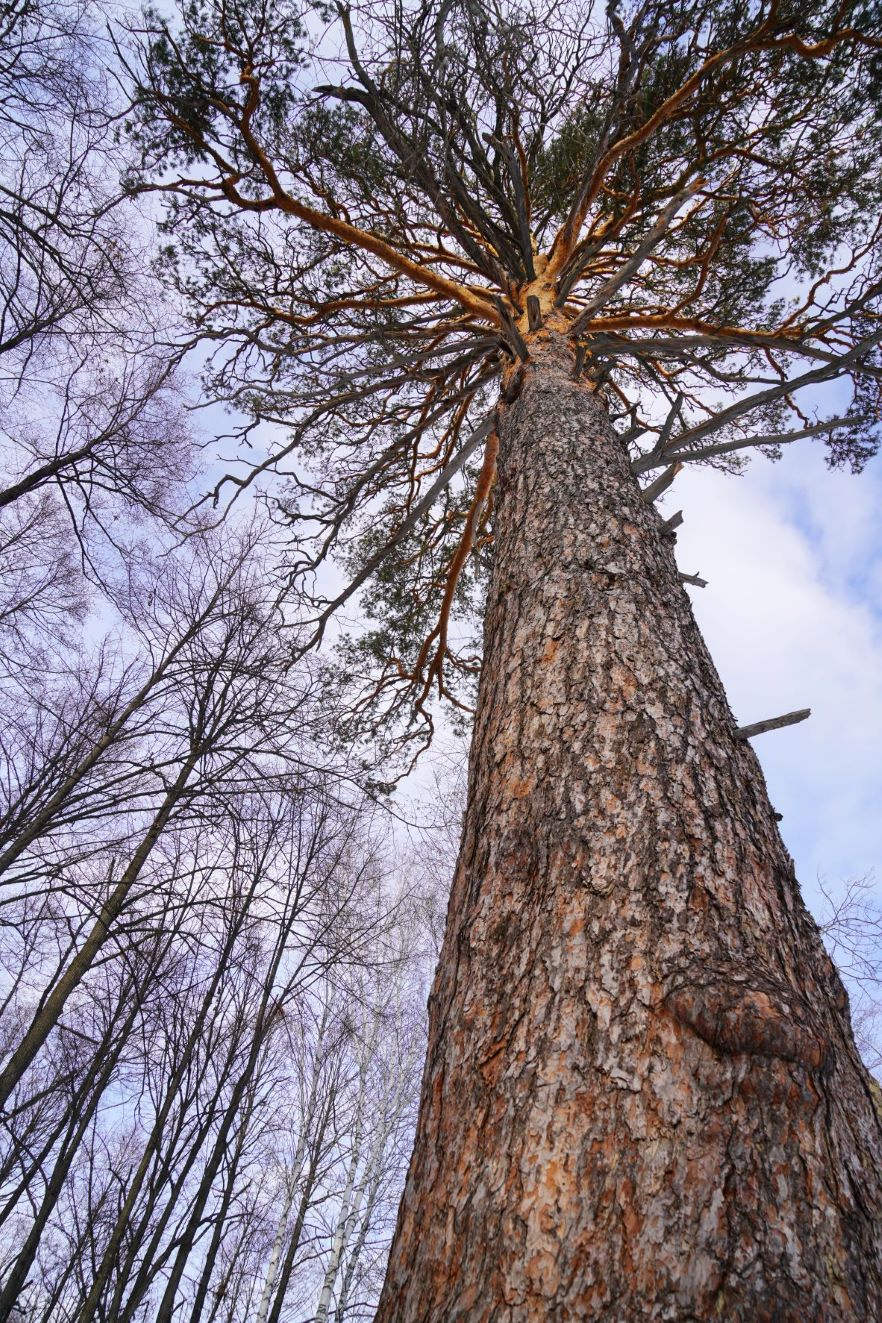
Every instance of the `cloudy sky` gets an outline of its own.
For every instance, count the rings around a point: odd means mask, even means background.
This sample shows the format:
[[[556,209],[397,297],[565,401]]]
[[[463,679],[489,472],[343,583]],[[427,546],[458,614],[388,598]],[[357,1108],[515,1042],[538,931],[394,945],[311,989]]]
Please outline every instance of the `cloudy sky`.
[[[823,448],[810,442],[794,444],[778,463],[755,457],[746,475],[732,477],[706,470],[682,472],[664,505],[666,513],[682,508],[685,521],[677,536],[680,568],[708,579],[707,589],[689,589],[698,619],[723,678],[737,719],[745,724],[804,707],[812,708],[812,718],[798,726],[765,734],[754,740],[775,806],[784,815],[780,828],[796,862],[806,900],[816,908],[818,876],[831,885],[875,871],[877,899],[882,899],[882,458],[873,461],[859,477],[826,469]]]

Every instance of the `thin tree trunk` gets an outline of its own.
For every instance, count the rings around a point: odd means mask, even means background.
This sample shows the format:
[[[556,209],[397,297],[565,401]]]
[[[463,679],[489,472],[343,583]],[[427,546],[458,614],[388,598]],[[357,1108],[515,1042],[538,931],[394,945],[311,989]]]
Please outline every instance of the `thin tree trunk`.
[[[321,1163],[324,1156],[325,1136],[335,1111],[335,1098],[332,1094],[325,1102],[312,1143],[296,1215],[278,1277],[268,1323],[279,1323],[293,1272],[296,1265],[306,1220],[318,1182]]]
[[[71,1113],[67,1138],[62,1144],[45,1187],[30,1230],[0,1289],[0,1323],[6,1323],[16,1308],[22,1289],[38,1253],[41,1239],[63,1190],[64,1184],[122,1054],[141,1008],[145,989],[137,991],[133,987],[127,1016],[113,1042],[104,1044],[110,1049],[96,1059],[90,1090],[78,1099],[80,1107]]]
[[[113,924],[122,912],[131,890],[177,806],[185,796],[187,783],[195,768],[199,755],[197,749],[191,752],[168,791],[121,877],[103,904],[96,920],[83,943],[59,977],[34,1016],[21,1041],[0,1074],[0,1108],[4,1104],[31,1064],[57,1023],[70,996],[77,988],[91,968],[100,950],[111,934]]]
[[[380,1323],[547,1320],[872,1320],[882,1318],[882,1137],[866,1074],[854,1048],[844,990],[801,899],[752,748],[738,740],[723,688],[704,647],[656,511],[643,502],[598,394],[572,381],[569,351],[554,337],[535,349],[519,398],[501,413],[494,558],[465,828],[430,1011],[430,1039],[417,1137],[379,1312]]]
[[[207,1021],[215,1002],[216,995],[240,930],[242,915],[227,934],[209,984],[190,1031],[180,1052],[179,1059],[173,1070],[138,1165],[133,1174],[88,1293],[77,1314],[75,1323],[88,1323],[95,1313],[113,1271],[120,1266],[120,1249],[125,1235],[133,1240],[132,1216],[146,1178],[167,1134],[167,1123],[174,1103],[178,1099],[185,1076],[192,1065],[194,1049],[205,1031]]]
[[[239,1128],[232,1156],[225,1174],[220,1204],[213,1216],[213,1228],[190,1316],[190,1323],[200,1323],[211,1281],[217,1265],[218,1252],[223,1239],[230,1231],[227,1221],[232,1200],[235,1192],[240,1163],[254,1110],[254,1097],[252,1092],[244,1106],[240,1109]],[[175,1311],[172,1307],[168,1315],[169,1321]],[[160,1313],[159,1318],[165,1317]]]
[[[352,1200],[358,1164],[360,1159],[357,1133],[350,1161],[346,1184],[342,1197],[328,1264],[324,1276],[316,1312],[312,1317],[313,1323],[327,1323],[334,1285],[339,1271],[341,1259],[345,1251],[352,1223],[350,1206]]]
[[[175,1299],[190,1255],[195,1244],[215,1179],[227,1152],[230,1133],[236,1121],[241,1123],[232,1159],[234,1173],[250,1118],[250,1107],[243,1110],[243,1104],[248,1090],[252,1087],[269,1023],[268,1008],[278,970],[286,950],[293,919],[293,914],[277,938],[271,961],[265,975],[263,989],[244,1070],[235,1083],[210,1154],[205,1163],[198,1186],[192,1201],[186,1225],[179,1233],[177,1251],[156,1316],[155,1323],[170,1323],[175,1310]],[[127,1307],[129,1312],[135,1299],[134,1294]]]
[[[149,1197],[140,1211],[138,1225],[129,1230],[124,1258],[116,1269],[116,1281],[109,1305],[99,1301],[94,1312],[96,1318],[112,1320],[116,1323],[131,1323],[143,1302],[143,1298],[169,1258],[176,1252],[178,1241],[177,1235],[162,1248],[166,1230],[213,1126],[220,1101],[219,1093],[209,1098],[205,1113],[187,1139],[187,1147],[177,1156],[181,1163],[172,1177],[170,1157],[175,1144],[184,1130],[186,1115],[179,1117],[179,1132],[167,1153],[157,1150],[157,1171],[149,1189]],[[221,1083],[225,1082],[234,1063],[232,1050],[223,1063]],[[149,1231],[150,1239],[142,1251],[142,1244]],[[151,1221],[158,1207],[160,1212],[152,1226]],[[129,1290],[128,1297],[124,1299],[127,1286]]]
[[[259,1302],[256,1317],[256,1323],[265,1323],[275,1282],[289,1218],[296,1190],[295,1184],[302,1166],[305,1143],[304,1134],[301,1133],[294,1165],[294,1175],[287,1185],[284,1201],[271,1249],[266,1275]]]
[[[300,1131],[291,1171],[286,1181],[286,1190],[282,1209],[272,1244],[266,1275],[256,1315],[256,1323],[266,1323],[271,1298],[277,1275],[289,1219],[305,1162],[307,1138],[312,1121],[318,1092],[325,1038],[325,1033],[329,1017],[328,1009],[325,1005],[320,1022],[312,1062],[313,1068],[307,1102],[300,1118]]]
[[[405,1056],[386,1093],[380,1115],[376,1119],[374,1137],[369,1158],[362,1176],[349,1218],[345,1249],[349,1249],[347,1263],[337,1295],[335,1323],[339,1323],[346,1315],[350,1295],[362,1253],[374,1224],[374,1213],[383,1178],[383,1155],[388,1141],[401,1118],[403,1096],[410,1071],[415,1064],[414,1058]],[[350,1249],[349,1240],[357,1223],[358,1230]]]

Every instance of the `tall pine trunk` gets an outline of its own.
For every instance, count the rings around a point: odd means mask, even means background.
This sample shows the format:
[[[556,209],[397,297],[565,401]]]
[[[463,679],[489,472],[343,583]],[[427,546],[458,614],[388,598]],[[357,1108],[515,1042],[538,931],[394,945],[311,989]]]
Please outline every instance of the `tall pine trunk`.
[[[501,413],[494,561],[465,828],[430,1010],[430,1039],[416,1142],[377,1323],[548,1320],[701,1320],[882,1320],[882,1127],[851,1034],[846,994],[803,903],[753,749],[738,739],[721,683],[700,637],[659,514],[644,503],[598,394],[571,379],[571,357],[555,335],[536,347],[519,398]]]

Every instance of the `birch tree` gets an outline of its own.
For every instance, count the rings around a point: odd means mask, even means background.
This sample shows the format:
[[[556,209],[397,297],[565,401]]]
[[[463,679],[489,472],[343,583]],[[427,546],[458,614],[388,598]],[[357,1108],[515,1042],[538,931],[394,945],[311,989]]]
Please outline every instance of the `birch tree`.
[[[322,1282],[314,1315],[314,1323],[328,1323],[328,1319],[365,1318],[374,1298],[371,1274],[377,1244],[384,1250],[384,1202],[390,1201],[389,1176],[396,1180],[403,1167],[399,1146],[403,1131],[408,1136],[418,1089],[417,1069],[424,1052],[423,1027],[414,1007],[419,1000],[418,966],[415,959],[420,931],[412,919],[392,934],[396,947],[391,947],[388,936],[380,939],[380,949],[386,945],[386,959],[377,970],[362,973],[349,991],[353,1076],[351,1083],[351,1111],[342,1132],[344,1184],[333,1200],[334,1215]]]
[[[265,785],[237,804],[233,821],[224,821],[232,802],[224,795],[216,815],[203,804],[203,827],[163,837],[149,905],[128,916],[126,939],[116,935],[120,953],[88,972],[73,1004],[16,1091],[4,1117],[0,1159],[0,1318],[14,1317],[16,1302],[26,1302],[33,1318],[79,1323],[161,1317],[172,1310],[195,1323],[216,1317],[251,1318],[258,1305],[261,1263],[253,1251],[259,1231],[279,1208],[268,1174],[290,1135],[298,1135],[298,1171],[291,1171],[290,1201],[269,1300],[287,1321],[311,1271],[318,1203],[333,1189],[346,1110],[343,1104],[349,1053],[339,993],[314,1042],[311,1026],[321,984],[372,960],[378,925],[377,866],[360,814],[313,786],[304,793]],[[314,1084],[306,1099],[296,1089],[299,1064],[315,1059]]]

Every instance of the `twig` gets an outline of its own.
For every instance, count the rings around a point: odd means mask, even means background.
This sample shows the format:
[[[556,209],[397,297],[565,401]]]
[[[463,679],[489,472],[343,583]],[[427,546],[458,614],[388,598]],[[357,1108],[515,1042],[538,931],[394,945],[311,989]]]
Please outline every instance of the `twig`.
[[[370,577],[383,561],[409,534],[429,508],[438,495],[464,465],[481,443],[493,430],[495,414],[490,413],[462,446],[457,454],[442,471],[423,497],[389,539],[368,561],[357,575],[337,597],[330,602],[315,622],[316,628],[306,647],[315,646],[320,642],[329,617]]]

